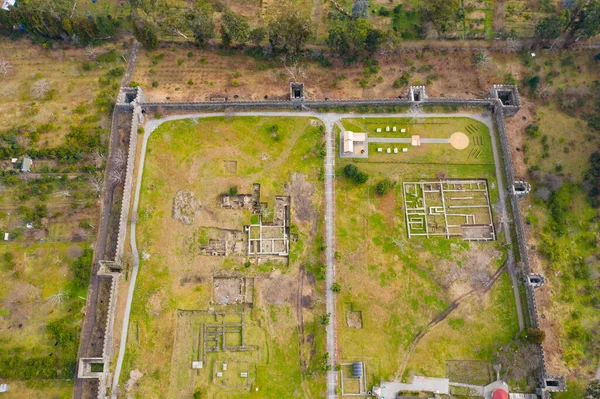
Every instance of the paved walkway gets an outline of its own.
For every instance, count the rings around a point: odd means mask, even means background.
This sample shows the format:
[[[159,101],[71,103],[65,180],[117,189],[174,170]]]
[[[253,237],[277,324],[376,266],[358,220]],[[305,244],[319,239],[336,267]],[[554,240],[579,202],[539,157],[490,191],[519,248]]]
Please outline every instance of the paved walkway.
[[[408,144],[412,143],[411,138],[398,138],[368,137],[367,140],[368,143],[399,143]],[[420,144],[450,144],[450,139],[446,138],[420,138]]]
[[[326,282],[327,286],[326,295],[326,310],[330,315],[330,322],[327,328],[327,349],[331,369],[327,374],[327,399],[336,399],[337,379],[335,368],[337,354],[335,339],[335,326],[336,322],[335,295],[331,290],[335,275],[335,260],[334,255],[335,243],[334,234],[335,202],[333,185],[335,173],[334,163],[335,159],[335,150],[333,130],[333,125],[343,118],[393,118],[414,117],[414,114],[357,114],[347,113],[337,114],[333,113],[301,112],[284,111],[286,112],[240,112],[228,113],[228,116],[252,116],[311,117],[320,119],[326,126],[325,189],[326,202],[325,211],[326,254],[327,263]],[[136,217],[144,166],[147,142],[152,132],[164,122],[188,119],[218,117],[224,116],[223,112],[215,113],[197,113],[181,115],[175,115],[162,118],[149,120],[146,124],[142,145],[142,151],[140,159],[131,225],[131,243],[134,256],[134,263],[125,312],[120,350],[113,382],[112,398],[116,398],[119,378],[125,351],[131,305],[134,293],[139,263],[139,256],[136,245],[135,222]],[[507,193],[503,187],[502,176],[492,122],[489,116],[467,113],[454,113],[453,117],[469,117],[485,123],[490,131],[494,156],[496,167],[501,209],[506,212],[505,197]],[[523,321],[517,284],[513,265],[509,270],[512,278],[519,319],[519,324],[522,329]],[[446,117],[449,114],[437,113],[426,113],[418,116],[423,118]],[[508,232],[508,223],[504,221],[504,229]],[[510,245],[510,234],[506,234],[507,242]],[[509,250],[509,259],[513,256]]]

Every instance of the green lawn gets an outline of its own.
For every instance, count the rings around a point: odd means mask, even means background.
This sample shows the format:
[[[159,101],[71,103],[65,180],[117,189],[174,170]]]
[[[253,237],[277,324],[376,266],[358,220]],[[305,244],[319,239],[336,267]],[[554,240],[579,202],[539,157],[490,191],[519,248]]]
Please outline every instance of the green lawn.
[[[461,294],[471,289],[471,275],[465,271],[473,267],[472,258],[479,258],[480,271],[490,274],[500,266],[506,253],[499,242],[483,243],[470,243],[457,239],[408,239],[403,210],[401,182],[430,179],[434,180],[441,175],[451,178],[488,178],[492,207],[499,201],[495,167],[492,162],[489,136],[485,127],[485,146],[488,152],[488,163],[470,164],[467,157],[456,157],[454,163],[427,161],[429,154],[423,153],[422,163],[400,162],[380,162],[369,159],[336,159],[336,227],[337,279],[342,288],[337,306],[345,311],[338,316],[338,341],[341,361],[365,361],[370,385],[382,379],[393,379],[402,368],[407,349],[416,333]],[[482,360],[491,362],[498,347],[509,342],[518,330],[516,310],[508,276],[504,273],[490,292],[473,296],[452,313],[448,319],[432,329],[419,344],[407,364],[406,373],[445,377],[445,360]],[[467,118],[444,118],[446,123],[407,127],[429,137],[444,137],[436,128],[457,131],[474,122]],[[343,121],[348,130],[372,132],[378,127],[387,125],[401,127],[407,120],[364,120]],[[358,185],[344,177],[342,169],[347,163],[353,163],[370,177],[366,184]],[[395,188],[382,198],[375,193],[375,185],[385,177],[397,183]],[[362,329],[347,326],[346,314],[349,310],[362,312]]]
[[[424,144],[414,147],[410,144],[384,143],[369,143],[369,162],[384,162],[422,164],[493,164],[493,156],[488,127],[484,124],[471,118],[461,117],[456,118],[422,118],[415,120],[408,118],[381,118],[343,119],[342,123],[347,130],[358,132],[367,132],[369,137],[396,138],[409,138],[413,135],[418,135],[422,138],[449,138],[454,132],[464,132],[469,138],[469,145],[465,149],[457,150],[449,144]],[[467,130],[467,126],[472,126],[474,134]],[[398,154],[393,153],[394,148],[398,148]],[[382,148],[384,152],[378,152],[377,148]],[[408,152],[402,152],[402,148],[407,148]],[[390,127],[390,132],[386,131],[386,127]],[[377,132],[377,128],[381,128],[382,132]],[[386,152],[389,147],[392,153]],[[393,132],[394,125],[397,131]],[[406,130],[403,134],[402,129]]]

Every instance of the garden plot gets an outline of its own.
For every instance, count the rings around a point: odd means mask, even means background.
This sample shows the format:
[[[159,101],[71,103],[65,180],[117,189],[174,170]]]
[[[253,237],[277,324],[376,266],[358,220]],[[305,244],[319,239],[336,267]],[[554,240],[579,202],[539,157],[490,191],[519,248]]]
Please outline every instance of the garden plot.
[[[434,182],[403,182],[403,190],[405,203],[404,207],[408,233],[408,237],[419,236],[424,236],[428,238],[434,236],[443,236],[447,238],[458,236],[468,241],[492,241],[496,239],[491,211],[487,181],[482,179],[475,180],[442,180]]]

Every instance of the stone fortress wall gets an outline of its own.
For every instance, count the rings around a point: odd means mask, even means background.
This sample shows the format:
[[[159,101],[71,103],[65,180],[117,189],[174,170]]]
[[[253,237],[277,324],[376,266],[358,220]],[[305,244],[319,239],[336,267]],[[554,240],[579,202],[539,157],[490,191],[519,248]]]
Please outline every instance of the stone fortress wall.
[[[517,249],[522,282],[525,284],[529,318],[528,325],[534,328],[539,327],[539,316],[533,286],[525,283],[525,278],[530,272],[526,241],[522,219],[518,205],[519,197],[512,188],[515,181],[515,176],[504,121],[506,117],[514,116],[520,108],[520,100],[518,90],[515,86],[494,86],[487,98],[474,99],[470,98],[428,98],[422,85],[409,88],[408,95],[395,98],[340,100],[298,100],[240,101],[166,102],[146,102],[142,88],[121,88],[116,107],[122,112],[132,112],[132,122],[124,190],[119,229],[116,255],[114,261],[120,264],[124,252],[126,233],[133,183],[133,173],[137,144],[138,127],[143,123],[144,114],[162,113],[225,112],[275,109],[297,110],[302,111],[338,108],[375,107],[405,107],[410,110],[417,110],[426,107],[479,107],[491,111],[502,151],[504,171],[509,191],[500,195],[510,195],[511,208],[517,239]],[[559,376],[548,376],[546,370],[546,362],[542,345],[538,345],[541,361],[539,367],[540,387],[537,392],[545,398],[551,392],[566,390],[565,379]],[[112,326],[114,322],[114,309],[108,316],[106,337],[112,337]],[[115,303],[117,288],[111,291],[110,303]],[[104,351],[109,358],[104,360],[110,363],[110,351]],[[99,397],[103,397],[104,393],[99,392]]]

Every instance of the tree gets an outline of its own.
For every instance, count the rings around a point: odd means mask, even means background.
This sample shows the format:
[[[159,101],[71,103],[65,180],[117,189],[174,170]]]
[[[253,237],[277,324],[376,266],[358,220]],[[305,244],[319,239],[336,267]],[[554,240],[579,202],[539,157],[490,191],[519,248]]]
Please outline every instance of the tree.
[[[233,42],[236,42],[243,45],[248,41],[250,31],[250,27],[247,18],[230,10],[226,10],[222,15],[221,26],[221,36],[223,43],[228,46]]]
[[[385,195],[386,194],[393,188],[394,188],[396,183],[391,180],[392,179],[386,178],[377,183],[376,188],[376,193],[381,196]]]
[[[355,182],[358,184],[363,184],[367,182],[369,177],[367,173],[361,171],[360,170],[354,178]]]
[[[354,0],[354,2],[352,8],[352,16],[355,18],[367,19],[369,14],[368,13],[368,9],[369,5],[368,0]]]
[[[36,98],[42,98],[51,91],[51,84],[48,80],[44,79],[40,79],[33,84],[31,89],[32,95]]]
[[[343,170],[344,171],[344,175],[348,178],[353,178],[357,175],[358,171],[358,169],[355,165],[351,164],[349,164],[345,166]]]
[[[341,285],[339,283],[335,282],[334,282],[331,287],[332,292],[336,294],[339,294],[341,291]]]
[[[545,18],[539,21],[536,26],[535,31],[535,37],[541,40],[551,40],[555,39],[559,37],[562,31],[564,24],[564,19],[557,15],[553,15]]]
[[[341,23],[336,25],[329,30],[329,35],[326,42],[331,51],[335,52],[341,55],[355,54],[363,50],[374,51],[377,49],[384,37],[383,32],[372,28],[369,22],[364,19],[356,19],[343,24]]]
[[[345,55],[351,52],[351,47],[347,30],[343,25],[339,24],[329,29],[329,35],[326,41],[327,45],[332,52],[342,55]]]
[[[446,32],[453,29],[457,22],[460,9],[460,0],[429,0],[424,3],[422,10],[426,19],[427,20],[432,22],[438,31],[442,32]]]
[[[597,379],[590,382],[586,390],[586,394],[585,399],[600,399],[600,380]]]
[[[490,57],[488,53],[484,51],[479,51],[474,54],[473,55],[472,60],[473,58],[473,64],[478,67],[486,67],[490,65],[491,61]]]
[[[255,46],[259,46],[266,36],[266,32],[264,28],[260,27],[254,29],[250,31],[249,35],[249,39]]]
[[[3,59],[4,60],[0,60],[0,75],[5,76],[8,74],[9,70],[13,68],[13,67],[8,61]]]
[[[150,16],[144,11],[140,9],[134,9],[132,12],[132,28],[134,37],[147,49],[155,49],[158,44],[158,33],[159,29],[158,26]]]
[[[212,19],[212,14],[205,8],[203,7],[197,10],[196,10],[191,19],[190,24],[190,28],[194,35],[195,41],[198,45],[206,44],[209,40],[215,37],[214,25]]]
[[[542,330],[535,328],[527,328],[525,334],[525,338],[529,343],[536,344],[540,344],[544,341],[545,337],[545,332]]]
[[[600,0],[576,0],[566,11],[566,16],[565,31],[569,33],[571,40],[575,41],[579,39],[587,39],[597,35],[600,33]]]
[[[282,14],[273,20],[268,24],[267,29],[270,44],[274,50],[285,54],[294,55],[299,53],[308,40],[312,37],[312,33],[310,29],[311,21],[307,18],[302,16],[297,13],[290,13]]]

